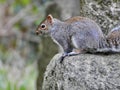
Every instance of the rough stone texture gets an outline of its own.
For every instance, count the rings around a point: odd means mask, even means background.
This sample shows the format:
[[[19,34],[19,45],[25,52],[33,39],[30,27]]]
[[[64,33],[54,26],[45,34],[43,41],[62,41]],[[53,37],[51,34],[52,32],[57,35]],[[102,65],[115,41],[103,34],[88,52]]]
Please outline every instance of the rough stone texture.
[[[62,54],[57,54],[51,61],[47,67],[44,78],[43,86],[43,90],[120,90],[120,57],[118,54],[114,55],[99,55],[87,54],[83,54],[75,56],[66,57],[61,65],[59,62],[60,62],[59,59],[61,55]]]
[[[65,20],[66,19],[71,18],[69,17],[80,15],[80,0],[54,0],[58,7],[59,6],[61,10],[61,16],[60,14],[61,19]]]
[[[80,13],[81,16],[85,16],[90,18],[96,21],[99,25],[100,27],[101,25],[102,30],[107,34],[109,31],[110,30],[114,27],[120,25],[120,0],[80,0],[80,10],[81,8]]]

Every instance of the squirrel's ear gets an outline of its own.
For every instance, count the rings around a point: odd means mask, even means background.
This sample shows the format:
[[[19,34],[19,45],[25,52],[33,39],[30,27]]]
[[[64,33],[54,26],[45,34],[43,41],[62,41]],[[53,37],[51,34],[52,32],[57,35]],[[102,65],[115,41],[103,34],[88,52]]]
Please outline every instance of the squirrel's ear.
[[[53,22],[53,17],[50,13],[47,17],[47,21],[52,24]]]

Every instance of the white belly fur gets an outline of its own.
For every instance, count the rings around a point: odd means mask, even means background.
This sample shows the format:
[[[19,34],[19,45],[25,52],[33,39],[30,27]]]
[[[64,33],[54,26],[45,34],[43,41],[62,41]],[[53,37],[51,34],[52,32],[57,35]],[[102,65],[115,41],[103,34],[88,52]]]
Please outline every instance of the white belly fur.
[[[74,36],[70,39],[72,40],[72,44],[73,44],[75,48],[79,48],[79,47],[76,40]]]
[[[64,51],[61,45],[53,38],[52,39],[59,47],[59,52],[63,52]]]

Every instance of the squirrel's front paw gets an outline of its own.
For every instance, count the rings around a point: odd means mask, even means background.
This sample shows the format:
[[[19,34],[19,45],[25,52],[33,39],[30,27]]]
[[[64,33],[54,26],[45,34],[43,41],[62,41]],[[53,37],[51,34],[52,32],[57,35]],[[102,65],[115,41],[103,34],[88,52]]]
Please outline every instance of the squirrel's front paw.
[[[69,52],[67,56],[72,56],[80,54],[81,53],[74,52],[70,52],[70,54]]]
[[[60,58],[60,63],[62,63],[65,57],[68,56],[72,56],[80,54],[81,53],[71,52],[69,53],[64,53]]]
[[[60,63],[62,63],[65,57],[70,55],[67,54],[69,53],[63,53],[61,57],[60,58]]]

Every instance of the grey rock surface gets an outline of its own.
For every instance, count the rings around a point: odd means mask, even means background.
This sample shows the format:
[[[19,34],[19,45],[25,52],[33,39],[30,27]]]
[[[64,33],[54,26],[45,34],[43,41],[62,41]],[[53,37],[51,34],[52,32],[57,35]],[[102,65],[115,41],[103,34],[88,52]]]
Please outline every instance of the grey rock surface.
[[[66,57],[63,62],[62,64],[61,64],[59,59],[61,55],[62,54],[58,54],[56,55],[55,55],[53,59],[52,59],[47,67],[44,77],[43,88],[43,90],[120,90],[120,56],[119,54],[109,55],[100,55],[86,54],[82,54],[74,56]]]
[[[64,19],[72,18],[70,17],[80,15],[80,0],[54,0],[58,7],[59,6],[61,10],[61,16],[60,14],[61,19],[66,20]]]
[[[106,34],[113,28],[120,25],[120,0],[80,0],[80,10],[81,8],[80,13],[81,16],[85,16],[90,18],[97,22],[102,29],[105,33]]]

